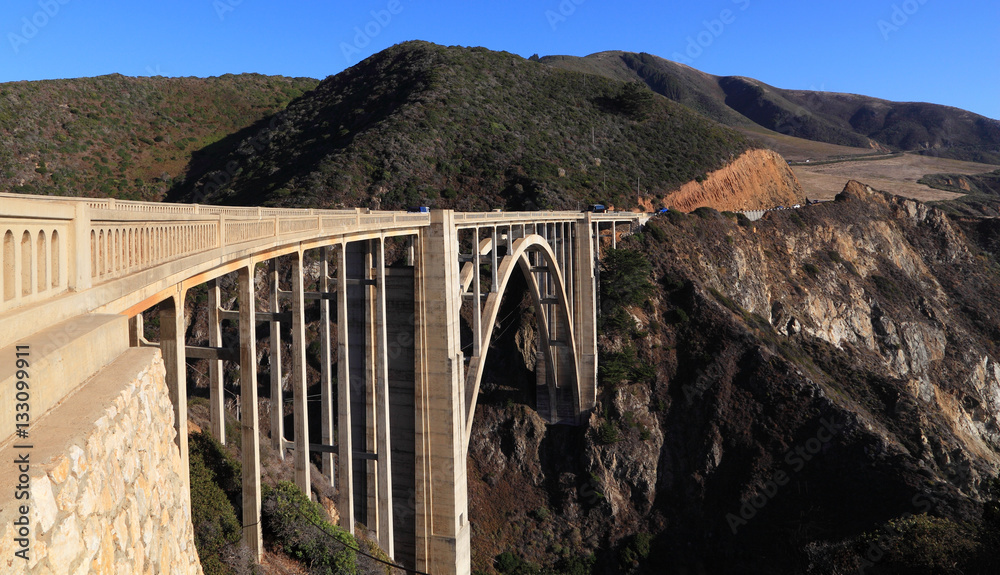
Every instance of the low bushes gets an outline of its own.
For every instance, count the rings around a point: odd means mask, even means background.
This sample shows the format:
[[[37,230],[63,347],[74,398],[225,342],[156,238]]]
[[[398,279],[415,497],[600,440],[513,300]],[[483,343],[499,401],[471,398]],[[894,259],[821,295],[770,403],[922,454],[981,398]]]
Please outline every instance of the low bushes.
[[[357,573],[356,552],[351,548],[357,548],[357,542],[351,534],[325,520],[321,507],[307,498],[293,483],[282,481],[274,488],[265,486],[262,507],[263,528],[272,536],[273,543],[282,549],[286,554],[308,566],[312,575],[353,575]]]

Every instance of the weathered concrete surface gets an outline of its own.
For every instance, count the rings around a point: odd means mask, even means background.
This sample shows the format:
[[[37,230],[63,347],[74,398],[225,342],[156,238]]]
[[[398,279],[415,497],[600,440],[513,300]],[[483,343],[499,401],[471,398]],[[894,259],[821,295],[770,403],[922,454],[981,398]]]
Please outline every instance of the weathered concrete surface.
[[[3,493],[0,505],[0,572],[14,574],[136,573],[200,574],[202,570],[196,553],[188,499],[183,478],[187,473],[174,440],[173,412],[164,378],[164,368],[158,349],[133,348],[121,355],[32,429],[30,451],[9,445],[0,451],[0,461],[11,462],[20,454],[30,453],[30,499],[15,501],[13,488]],[[29,505],[30,547],[27,561],[14,555],[21,547],[15,542],[14,521],[19,515],[19,505]],[[14,465],[0,466],[0,485],[15,486],[19,477]]]
[[[27,346],[29,366],[27,370],[33,383],[30,388],[30,415],[33,422],[62,401],[64,397],[127,349],[129,345],[126,317],[118,315],[103,315],[91,314],[74,318],[38,332],[0,350],[0,382],[0,422],[4,423],[0,438],[0,442],[6,442],[15,433],[15,399],[18,368],[15,363],[15,345]]]
[[[465,405],[463,358],[459,328],[459,290],[458,245],[452,212],[448,211],[433,211],[430,226],[420,236],[416,284],[417,337],[418,341],[416,395],[417,412],[415,465],[417,469],[416,502],[416,550],[417,568],[422,571],[445,574],[466,574],[471,572],[471,555],[464,439]]]

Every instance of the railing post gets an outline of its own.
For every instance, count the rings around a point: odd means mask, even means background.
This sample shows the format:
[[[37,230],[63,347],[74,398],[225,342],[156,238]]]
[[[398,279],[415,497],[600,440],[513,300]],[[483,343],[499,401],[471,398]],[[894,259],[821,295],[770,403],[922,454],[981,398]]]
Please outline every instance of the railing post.
[[[91,223],[89,209],[86,202],[75,202],[75,212],[72,224],[71,242],[64,257],[68,258],[68,269],[69,289],[76,291],[82,291],[92,286],[92,258],[90,238]],[[95,244],[94,249],[100,249]]]

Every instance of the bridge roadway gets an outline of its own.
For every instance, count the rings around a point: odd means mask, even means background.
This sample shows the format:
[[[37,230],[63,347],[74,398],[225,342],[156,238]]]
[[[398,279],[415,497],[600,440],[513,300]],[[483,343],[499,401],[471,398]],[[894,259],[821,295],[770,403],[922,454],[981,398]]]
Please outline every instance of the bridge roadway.
[[[258,324],[270,324],[271,443],[281,455],[293,453],[297,486],[310,494],[310,452],[318,453],[324,478],[337,488],[342,527],[353,532],[358,522],[375,533],[380,544],[399,562],[436,575],[471,571],[465,462],[480,381],[503,295],[513,275],[523,273],[533,300],[540,336],[536,376],[537,410],[550,423],[577,423],[596,403],[596,264],[603,232],[614,245],[618,224],[632,227],[645,221],[645,215],[632,213],[524,212],[457,213],[446,209],[423,213],[230,207],[1,194],[0,350],[33,341],[45,389],[34,391],[32,412],[46,413],[120,353],[113,334],[127,329],[131,346],[155,345],[163,355],[182,461],[187,464],[187,358],[209,359],[212,433],[226,443],[223,409],[224,361],[238,362],[241,412],[244,542],[261,557],[257,338]],[[320,307],[320,442],[311,441],[306,389],[306,304]],[[199,347],[185,341],[185,296],[203,283],[208,285],[209,341]],[[13,374],[0,369],[0,442],[10,443],[15,426]],[[286,439],[282,415],[282,378],[290,370],[294,414],[292,440]],[[230,273],[238,276],[237,310],[222,309],[218,279]],[[145,341],[141,313],[158,306],[160,342]],[[268,311],[256,310],[257,265],[266,265]],[[226,319],[239,325],[238,348],[223,348],[220,323]],[[465,356],[459,324],[463,308],[472,317],[471,355]],[[281,366],[281,331],[291,331],[292,366]],[[386,245],[405,248],[405,265],[387,266]],[[319,279],[307,287],[303,267],[318,259]],[[280,289],[279,259],[292,267],[289,289]],[[330,327],[336,317],[336,346]]]

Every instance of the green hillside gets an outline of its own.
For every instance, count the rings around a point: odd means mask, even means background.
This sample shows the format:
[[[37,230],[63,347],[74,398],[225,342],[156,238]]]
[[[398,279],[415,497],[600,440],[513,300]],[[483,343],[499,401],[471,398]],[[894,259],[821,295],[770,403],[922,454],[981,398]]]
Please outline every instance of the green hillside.
[[[940,202],[936,205],[949,212],[958,215],[985,216],[992,218],[1000,217],[1000,169],[989,173],[973,175],[951,174],[933,174],[925,176],[917,182],[937,189],[965,194],[954,200]]]
[[[645,86],[555,68],[511,54],[478,48],[443,47],[423,42],[407,42],[386,50],[333,77],[288,106],[287,110],[258,123],[238,141],[234,138],[198,152],[185,180],[172,188],[170,198],[192,201],[290,206],[367,206],[388,209],[419,205],[473,209],[575,208],[602,199],[623,207],[634,204],[637,177],[644,193],[661,195],[721,167],[753,145],[745,137],[649,91]]]
[[[316,86],[317,79],[274,77],[250,74],[205,78],[130,78],[115,74],[93,78],[9,83],[0,84],[0,191],[55,195],[106,196],[130,199],[159,200],[176,177],[183,175],[193,150],[209,145],[283,108],[290,101]]]
[[[605,52],[581,58],[562,56],[541,58],[541,62],[563,69],[584,70],[611,78],[641,80],[657,92],[730,126],[745,127],[750,122],[768,130],[809,140],[854,147],[914,151],[963,160],[1000,164],[1000,122],[956,108],[926,103],[903,103],[850,94],[776,88],[750,78],[714,76],[647,53]]]

